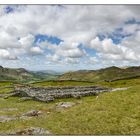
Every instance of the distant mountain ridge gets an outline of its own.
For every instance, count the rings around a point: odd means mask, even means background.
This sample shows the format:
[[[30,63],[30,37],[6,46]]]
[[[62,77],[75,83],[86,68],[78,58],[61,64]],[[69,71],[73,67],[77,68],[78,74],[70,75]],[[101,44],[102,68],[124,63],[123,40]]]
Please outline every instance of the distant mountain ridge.
[[[43,80],[54,80],[58,78],[62,73],[57,72],[52,70],[44,70],[40,71],[33,71],[32,73],[37,77]]]
[[[111,67],[105,68],[98,70],[81,70],[73,72],[69,72],[64,74],[59,77],[59,80],[70,80],[87,81],[92,81],[96,82],[99,81],[113,81],[121,79],[127,79],[135,77],[140,77],[140,67],[128,67],[124,69],[125,68],[121,68],[113,66]]]
[[[1,81],[6,80],[24,81],[26,82],[29,81],[47,80],[52,80],[57,78],[57,77],[61,74],[54,71],[46,70],[34,72],[33,71],[29,71],[23,68],[7,68],[0,66],[0,79]]]
[[[41,70],[39,71],[33,71],[33,73],[37,73],[40,74],[38,73],[42,74],[40,73],[45,74],[58,75],[64,74],[61,72],[57,72],[53,70]]]
[[[5,68],[1,66],[0,67],[0,81],[7,80],[23,81],[28,82],[44,80],[65,80],[84,81],[89,81],[93,82],[104,81],[108,81],[108,82],[117,80],[133,78],[138,77],[140,77],[140,66],[138,67],[132,67],[122,68],[116,67],[114,66],[97,70],[82,70],[71,72],[67,72],[63,74],[62,73],[58,73],[54,71],[46,70],[34,72],[33,71],[29,71],[23,68]]]
[[[16,68],[18,69],[12,68],[5,68],[1,66],[0,67],[0,80],[20,80],[29,79],[33,78],[33,77],[32,73],[29,72],[23,68]]]

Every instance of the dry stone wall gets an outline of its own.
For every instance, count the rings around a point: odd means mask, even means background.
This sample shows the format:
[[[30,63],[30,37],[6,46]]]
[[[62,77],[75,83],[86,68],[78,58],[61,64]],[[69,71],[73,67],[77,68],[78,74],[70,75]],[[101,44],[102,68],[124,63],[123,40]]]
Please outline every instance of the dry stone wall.
[[[102,92],[106,92],[112,90],[108,88],[104,88],[96,86],[74,86],[58,87],[50,87],[44,88],[38,87],[34,88],[36,87],[30,87],[27,86],[23,87],[15,87],[15,91],[13,92],[12,96],[27,97],[33,97],[31,98],[35,100],[47,102],[52,101],[55,99],[62,98],[69,98],[71,97],[78,98],[82,96],[93,96],[91,95],[95,96]]]

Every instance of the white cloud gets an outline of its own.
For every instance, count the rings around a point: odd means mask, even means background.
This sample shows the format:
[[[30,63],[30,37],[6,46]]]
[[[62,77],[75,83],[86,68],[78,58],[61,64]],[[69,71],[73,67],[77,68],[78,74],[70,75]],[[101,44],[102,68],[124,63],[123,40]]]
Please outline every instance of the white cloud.
[[[33,55],[38,55],[43,53],[43,49],[42,51],[39,47],[33,47],[30,49],[30,53]]]
[[[17,36],[24,36],[30,33],[35,34],[39,33],[53,35],[57,36],[63,39],[67,39],[75,41],[82,41],[84,42],[89,40],[91,35],[91,37],[93,37],[99,32],[107,32],[112,30],[120,24],[121,24],[126,20],[132,17],[136,17],[132,10],[129,7],[125,6],[112,6],[92,5],[88,6],[84,5],[75,5],[77,6],[69,5],[64,5],[64,8],[58,6],[40,5],[29,5],[25,6],[22,6],[19,13],[19,10],[15,10],[15,12],[7,15],[3,15],[1,19],[0,20],[0,25],[6,29],[10,28],[15,31]],[[117,11],[124,11],[123,13]],[[5,25],[1,24],[5,22]],[[42,15],[43,12],[43,17]]]
[[[101,42],[97,36],[95,39],[91,40],[90,46],[88,47],[94,48],[97,52],[108,53],[114,54],[118,54],[122,53],[122,51],[123,47],[115,44],[113,42],[111,39],[105,39],[102,41]]]
[[[79,64],[80,61],[79,58],[65,58],[64,61],[64,63],[69,64]]]
[[[98,57],[90,57],[89,59],[89,63],[94,64],[96,64],[100,61],[96,58]]]
[[[0,41],[0,48],[4,48],[2,49],[9,48],[16,48],[21,46],[19,46],[20,44],[18,42],[17,38],[13,37],[15,36],[10,35],[5,31],[0,30],[1,34]]]
[[[0,58],[3,59],[14,60],[18,58],[14,56],[9,53],[10,52],[5,49],[0,49]]]
[[[97,37],[91,41],[90,46],[92,48],[96,50],[97,51],[97,55],[99,58],[101,63],[113,65],[120,63],[121,64],[126,63],[126,61],[129,61],[131,65],[131,63],[135,64],[135,63],[140,61],[140,54],[139,47],[140,49],[139,42],[139,37],[140,33],[137,33],[136,35],[132,37],[128,37],[120,44],[114,44],[112,40],[110,39],[105,39],[101,41],[100,41],[98,37]]]
[[[22,47],[26,48],[30,48],[32,45],[34,38],[34,36],[30,34],[28,34],[28,35],[23,37],[19,39],[19,41]]]
[[[49,61],[50,62],[59,63],[60,61],[60,57],[59,56],[55,54],[56,55],[52,55],[48,54],[46,57],[47,59],[47,63]]]
[[[84,56],[84,52],[78,48],[73,48],[75,49],[70,49],[66,50],[58,49],[58,51],[56,53],[57,55],[67,57],[74,58],[78,58]]]
[[[46,48],[50,50],[53,54],[47,57],[49,61],[53,61],[67,63],[80,63],[80,59],[86,56],[88,56],[89,61],[96,62],[95,56],[86,55],[85,50],[77,46],[82,43],[85,46],[96,50],[99,57],[100,61],[106,60],[106,63],[113,61],[117,63],[117,61],[135,61],[135,62],[139,61],[140,55],[139,43],[140,45],[139,38],[140,36],[138,30],[140,29],[140,25],[136,24],[131,25],[131,24],[126,25],[124,22],[134,18],[140,20],[140,10],[139,6],[113,5],[67,5],[61,6],[53,5],[55,6],[47,5],[23,5],[21,6],[13,6],[14,12],[7,14],[4,11],[5,6],[0,6],[0,30],[1,34],[0,43],[0,50],[5,54],[0,53],[0,58],[5,59],[19,58],[24,55],[26,55],[29,57],[40,54],[44,55]],[[112,33],[117,27],[123,27],[123,34],[135,34],[123,40],[121,44],[114,44],[112,40],[107,38],[101,41],[99,39],[97,36],[99,34],[105,34]],[[51,44],[46,41],[40,43],[39,41],[35,46],[34,43],[35,35],[42,34],[53,36],[56,36],[64,41],[59,44],[60,45]]]
[[[8,58],[10,54],[7,50],[3,49],[0,49],[0,57],[2,58],[6,58],[7,59]]]
[[[60,57],[73,58],[79,58],[84,56],[85,54],[84,50],[83,50],[79,48],[78,47],[79,43],[73,42],[64,42],[66,41],[62,42],[58,45],[52,45],[48,43],[49,44],[45,44],[48,45],[48,48],[53,51],[56,55]]]

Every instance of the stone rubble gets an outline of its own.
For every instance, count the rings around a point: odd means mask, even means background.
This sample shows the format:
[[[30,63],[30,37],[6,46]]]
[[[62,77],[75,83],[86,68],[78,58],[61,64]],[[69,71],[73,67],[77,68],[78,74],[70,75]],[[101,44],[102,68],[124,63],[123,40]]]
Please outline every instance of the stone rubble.
[[[23,86],[25,87],[16,87],[14,92],[13,90],[12,94],[11,92],[11,96],[16,96],[20,97],[24,99],[24,97],[32,98],[33,100],[47,102],[51,102],[55,100],[55,99],[64,98],[74,98],[79,99],[83,96],[97,96],[99,93],[104,92],[108,92],[112,90],[108,88],[104,88],[96,86],[73,86],[57,87],[45,87],[47,88],[38,87],[34,88],[36,87]]]
[[[0,116],[0,123],[2,123],[14,120],[20,119],[27,120],[33,118],[31,117],[35,117],[38,116],[42,114],[42,112],[37,110],[32,110],[30,111],[29,111],[25,113],[23,113],[20,117],[16,116]]]

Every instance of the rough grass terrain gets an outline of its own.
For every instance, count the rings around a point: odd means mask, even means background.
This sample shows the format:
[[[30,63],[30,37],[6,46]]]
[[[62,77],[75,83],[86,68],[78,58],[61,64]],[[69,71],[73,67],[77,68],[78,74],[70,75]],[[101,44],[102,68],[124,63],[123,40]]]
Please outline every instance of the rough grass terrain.
[[[8,81],[0,81],[0,94],[4,94],[13,90],[13,83]]]
[[[127,90],[123,91],[118,91],[107,93],[103,93],[97,98],[94,96],[87,97],[83,97],[80,99],[72,99],[74,98],[67,99],[63,99],[57,100],[51,103],[45,103],[33,101],[28,101],[20,102],[18,97],[13,97],[6,99],[0,98],[0,115],[5,116],[3,115],[10,116],[15,116],[17,117],[26,112],[32,110],[40,110],[43,114],[39,116],[32,117],[32,119],[26,120],[19,119],[10,121],[8,122],[0,123],[0,132],[1,134],[15,130],[27,128],[32,127],[40,127],[48,130],[55,135],[140,135],[140,85],[140,79],[139,78],[135,79],[127,80],[123,80],[112,82],[100,82],[96,84],[105,86],[114,87],[131,87]],[[55,104],[59,102],[74,102],[77,104],[69,108],[59,109],[55,108]],[[41,83],[34,83],[35,86],[43,86],[54,85],[50,82],[45,82]],[[54,84],[57,85],[77,85],[79,83],[69,82],[63,82],[60,84],[59,82]],[[17,110],[6,111],[5,108],[17,108]],[[83,85],[86,83],[81,82],[79,85]],[[94,84],[96,83],[91,83]]]
[[[12,82],[8,81],[0,81],[0,87],[7,86],[13,85],[12,84]]]
[[[32,86],[39,87],[56,86],[86,86],[96,84],[92,82],[88,82],[76,81],[72,81],[68,80],[66,81],[50,81],[36,82],[32,84]]]

